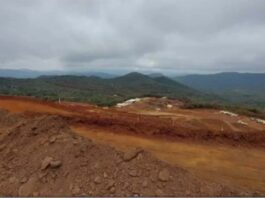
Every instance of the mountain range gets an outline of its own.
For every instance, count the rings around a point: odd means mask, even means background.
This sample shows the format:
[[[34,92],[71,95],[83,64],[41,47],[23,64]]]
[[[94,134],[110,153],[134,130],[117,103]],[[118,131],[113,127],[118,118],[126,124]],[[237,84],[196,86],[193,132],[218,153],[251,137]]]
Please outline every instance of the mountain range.
[[[87,102],[93,103],[99,105],[112,105],[130,98],[150,96],[161,97],[167,96],[165,97],[180,99],[191,99],[195,98],[202,99],[209,97],[206,95],[164,76],[152,77],[139,73],[134,72],[123,76],[108,79],[95,76],[76,76],[72,75],[54,76],[41,76],[37,78],[20,79],[14,78],[0,78],[0,94],[13,95],[33,96],[55,100],[59,98],[72,101]]]
[[[26,69],[0,69],[0,77],[21,78],[19,79],[32,78],[36,78],[42,76],[49,76],[68,75],[73,75],[78,76],[82,75],[85,76],[97,76],[103,78],[113,78],[117,76],[117,75],[112,74],[103,72],[96,72],[78,71],[38,71]]]
[[[197,90],[211,94],[217,95],[234,104],[241,104],[258,107],[265,108],[265,73],[240,73],[232,72],[230,73],[223,73],[203,75],[189,75],[177,77],[174,78],[176,81],[186,85]]]
[[[191,100],[197,102],[206,101],[219,102],[236,105],[265,109],[265,74],[241,73],[223,73],[203,75],[192,75],[180,76],[172,78],[167,77],[160,73],[153,73],[146,75],[140,73],[134,72],[121,76],[117,76],[113,74],[98,72],[72,72],[71,75],[67,72],[54,71],[50,72],[42,72],[27,70],[0,70],[0,94],[32,96],[56,100],[60,98],[73,101],[88,102],[100,105],[112,105],[127,99],[135,97],[154,96],[161,97],[165,96],[178,99]]]

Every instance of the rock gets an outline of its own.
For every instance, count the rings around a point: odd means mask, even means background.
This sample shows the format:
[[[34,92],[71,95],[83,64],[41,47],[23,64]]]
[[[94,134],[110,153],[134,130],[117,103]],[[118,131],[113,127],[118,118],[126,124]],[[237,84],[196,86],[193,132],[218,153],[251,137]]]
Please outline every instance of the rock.
[[[42,139],[41,141],[40,139],[40,145],[44,145],[46,143],[46,139]]]
[[[157,175],[155,174],[151,174],[150,177],[151,182],[154,183],[157,181]]]
[[[129,175],[133,177],[137,177],[137,171],[135,170],[131,170],[130,172],[129,170]]]
[[[111,187],[110,192],[111,193],[115,193],[116,190],[115,187]]]
[[[142,185],[145,189],[148,185],[148,181],[146,180],[144,180],[142,184]]]
[[[130,184],[127,182],[125,182],[123,188],[123,189],[127,189],[128,188]]]
[[[58,176],[55,172],[51,172],[51,174],[50,174],[53,179],[55,180],[57,177]]]
[[[46,157],[42,162],[41,166],[41,170],[45,170],[46,169],[50,166],[52,168],[59,168],[62,164],[62,162],[58,160],[53,160],[53,158],[51,157]]]
[[[27,180],[27,177],[23,177],[20,181],[21,184],[22,182],[22,184],[27,182],[28,178]]]
[[[85,144],[81,145],[80,151],[81,153],[85,153],[87,150],[87,145],[83,145]]]
[[[94,169],[98,169],[100,167],[98,162],[96,162],[93,166]]]
[[[74,186],[72,189],[72,194],[74,195],[78,195],[80,192],[80,188],[78,186]]]
[[[118,165],[122,163],[123,161],[123,159],[119,158],[116,160],[116,164]]]
[[[18,182],[18,179],[15,177],[10,177],[9,180],[10,183],[13,184]]]
[[[59,168],[62,164],[62,162],[58,160],[54,161],[51,161],[50,163],[50,167],[53,168]]]
[[[190,196],[191,194],[192,193],[188,190],[185,191],[185,196]]]
[[[101,183],[101,179],[98,175],[94,180],[94,181],[96,184],[100,184]]]
[[[124,153],[123,158],[124,161],[130,161],[135,158],[138,157],[136,156],[144,150],[137,148],[132,150],[131,150]]]
[[[35,186],[36,186],[37,180],[36,178],[30,178],[25,184],[21,185],[18,191],[18,195],[21,197],[25,197],[30,196],[33,194]]]
[[[63,176],[66,177],[70,174],[69,173],[67,170],[66,172],[64,172]]]
[[[155,192],[155,195],[160,197],[164,195],[164,193],[161,189],[157,189]]]
[[[158,175],[159,180],[163,182],[167,182],[169,179],[170,175],[168,170],[166,169],[164,169],[160,171]]]
[[[40,172],[38,176],[39,179],[43,179],[46,175],[47,177],[48,172]]]
[[[56,140],[57,138],[54,136],[52,136],[49,140],[49,141],[52,145]]]
[[[103,175],[104,178],[107,178],[108,176],[106,172],[104,172]]]
[[[111,189],[115,184],[115,181],[114,180],[110,180],[107,185],[107,190]]]
[[[48,167],[52,161],[54,159],[51,157],[47,157],[42,161],[41,166],[41,170],[45,170],[47,167],[48,169]]]

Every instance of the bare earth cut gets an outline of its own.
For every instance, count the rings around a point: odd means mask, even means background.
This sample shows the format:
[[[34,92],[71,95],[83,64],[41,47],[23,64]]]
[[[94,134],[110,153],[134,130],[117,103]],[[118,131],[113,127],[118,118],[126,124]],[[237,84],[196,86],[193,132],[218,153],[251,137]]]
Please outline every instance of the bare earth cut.
[[[107,108],[102,108],[90,105],[74,103],[54,103],[19,97],[0,97],[0,104],[0,138],[0,195],[5,196],[230,196],[265,195],[265,151],[264,147],[265,133],[264,125],[248,117],[239,115],[235,117],[223,114],[216,110],[191,110],[181,109],[181,102],[164,99],[145,98],[126,106]]]

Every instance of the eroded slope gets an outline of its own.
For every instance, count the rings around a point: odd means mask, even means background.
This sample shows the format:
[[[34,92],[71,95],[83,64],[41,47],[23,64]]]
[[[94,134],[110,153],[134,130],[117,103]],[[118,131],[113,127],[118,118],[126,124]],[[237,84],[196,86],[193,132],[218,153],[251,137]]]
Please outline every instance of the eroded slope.
[[[238,195],[247,192],[243,192],[230,186],[202,181],[185,170],[158,160],[149,153],[140,149],[135,149],[124,152],[117,151],[111,147],[93,143],[90,139],[85,139],[72,132],[60,117],[44,115],[40,116],[34,116],[11,114],[5,111],[1,111],[1,117],[0,162],[0,195],[7,196],[103,196],[131,196],[135,195],[146,196],[223,196]]]

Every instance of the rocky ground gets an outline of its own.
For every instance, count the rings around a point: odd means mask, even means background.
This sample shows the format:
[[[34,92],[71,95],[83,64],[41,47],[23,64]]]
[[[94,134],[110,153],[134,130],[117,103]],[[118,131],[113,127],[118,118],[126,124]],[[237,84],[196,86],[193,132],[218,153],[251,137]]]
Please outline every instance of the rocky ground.
[[[219,183],[211,183],[207,181],[203,181],[182,168],[173,166],[157,159],[147,152],[139,148],[137,148],[123,152],[118,151],[111,147],[92,142],[91,140],[81,137],[71,131],[65,121],[60,116],[44,115],[38,115],[16,114],[1,110],[0,113],[0,196],[223,196],[256,195],[236,188]]]

